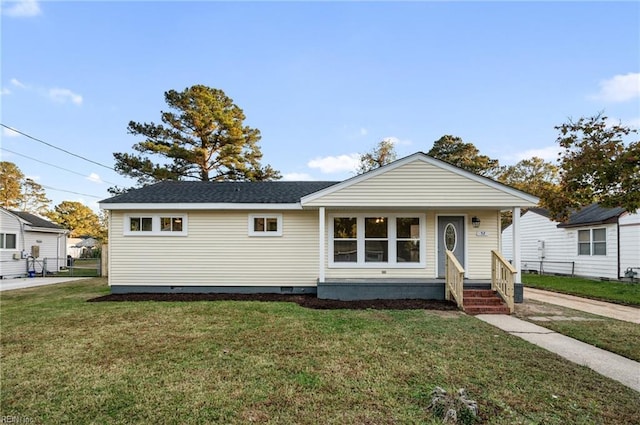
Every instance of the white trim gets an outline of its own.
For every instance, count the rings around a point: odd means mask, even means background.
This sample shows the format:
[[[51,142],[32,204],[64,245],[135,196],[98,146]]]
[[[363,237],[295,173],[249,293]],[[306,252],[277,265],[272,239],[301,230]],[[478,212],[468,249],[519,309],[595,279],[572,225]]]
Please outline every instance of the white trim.
[[[171,210],[189,210],[187,211],[196,210],[302,210],[300,203],[99,203],[100,208],[106,210],[142,210],[155,211],[160,210],[164,211]]]
[[[248,215],[248,235],[251,237],[281,237],[283,233],[283,214],[257,213],[253,213]],[[270,231],[266,230],[266,221],[265,224],[265,231],[256,231],[254,227],[254,222],[255,218],[273,219],[274,217],[277,221],[277,231]]]
[[[426,214],[408,211],[380,212],[370,211],[360,212],[343,211],[345,212],[335,212],[328,215],[329,220],[328,245],[328,268],[353,269],[365,269],[370,268],[377,269],[381,268],[388,269],[424,269],[426,266]],[[365,255],[364,217],[386,217],[389,221],[388,230],[388,262],[365,262]],[[358,232],[356,240],[357,244],[357,262],[334,262],[334,230],[333,219],[337,217],[355,217],[357,221]],[[420,246],[420,262],[410,263],[397,262],[397,237],[395,229],[396,225],[395,219],[399,217],[412,218],[418,218],[420,221],[419,226],[420,234],[418,239]]]
[[[172,212],[151,214],[143,212],[136,212],[132,213],[124,214],[123,231],[123,235],[127,237],[143,237],[147,236],[162,237],[184,237],[188,236],[188,215],[184,213],[177,214]],[[152,218],[152,231],[130,231],[130,218],[138,218]],[[182,231],[162,231],[160,219],[165,217],[178,218],[182,218]]]
[[[585,229],[576,228],[577,246],[576,246],[578,258],[583,257],[606,257],[608,254],[608,246],[607,227],[600,227],[603,225],[594,225],[593,227],[583,228]],[[580,254],[580,245],[581,244],[579,236],[581,231],[589,232],[589,254]],[[594,254],[594,243],[605,243],[605,254]],[[604,230],[605,240],[595,241],[594,238],[594,230]],[[586,242],[582,242],[583,244]],[[619,240],[619,234],[618,237]]]
[[[421,152],[418,152],[366,173],[353,177],[342,182],[302,197],[300,203],[303,207],[308,203],[363,181],[393,170],[404,165],[414,161],[421,161],[456,174],[521,199],[525,202],[522,206],[530,206],[529,203],[536,204],[540,203],[538,198],[488,178],[470,172],[437,159],[429,156]]]
[[[522,283],[521,280],[521,242],[520,231],[521,211],[519,207],[514,207],[512,211],[512,258],[512,266],[516,269],[517,273],[515,276],[514,283],[518,284]]]
[[[320,206],[319,211],[319,282],[324,284],[325,280],[325,258],[326,254],[325,249],[325,235],[326,223],[325,208]]]
[[[69,232],[68,230],[64,229],[55,229],[51,228],[35,227],[31,226],[27,223],[24,223],[29,227],[25,228],[26,233],[27,232],[31,232],[48,233],[55,233],[64,234]]]

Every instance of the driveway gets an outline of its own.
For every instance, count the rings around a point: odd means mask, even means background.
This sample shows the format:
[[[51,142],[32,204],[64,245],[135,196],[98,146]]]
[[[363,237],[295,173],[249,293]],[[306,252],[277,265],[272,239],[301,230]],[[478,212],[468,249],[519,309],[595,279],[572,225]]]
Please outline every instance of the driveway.
[[[4,279],[0,280],[0,291],[4,291],[42,286],[87,279],[86,277],[75,278],[65,277],[58,278],[54,277],[35,277],[33,278],[26,278]]]
[[[525,287],[524,290],[524,301],[531,300],[547,303],[606,317],[638,324],[640,324],[640,308],[633,307],[610,303],[583,298],[575,296]]]

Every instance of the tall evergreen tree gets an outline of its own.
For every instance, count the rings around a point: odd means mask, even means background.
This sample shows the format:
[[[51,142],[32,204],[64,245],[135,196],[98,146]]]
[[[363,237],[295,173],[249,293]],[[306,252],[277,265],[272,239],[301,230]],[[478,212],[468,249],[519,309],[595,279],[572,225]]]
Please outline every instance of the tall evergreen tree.
[[[3,161],[0,164],[0,206],[6,209],[14,209],[19,208],[22,201],[22,182],[24,178],[24,175],[18,167],[14,163]]]
[[[128,132],[136,136],[141,136],[145,139],[133,145],[133,149],[140,154],[113,153],[116,161],[115,169],[121,174],[137,179],[140,186],[164,180],[200,180],[204,181],[217,180],[271,180],[280,178],[280,174],[270,166],[261,166],[262,153],[258,144],[261,137],[259,130],[244,125],[245,116],[242,110],[221,90],[201,85],[195,85],[180,92],[173,90],[165,92],[165,100],[171,111],[161,113],[162,124],[130,122],[128,126]]]
[[[44,188],[40,184],[29,178],[23,180],[22,189],[22,200],[20,210],[25,211],[42,216],[45,216],[48,211],[51,200],[47,198]]]
[[[13,209],[28,212],[42,216],[44,216],[49,208],[50,201],[46,196],[44,188],[39,184],[30,178],[26,178],[22,172],[14,163],[4,161],[0,163],[0,206],[9,209]]]

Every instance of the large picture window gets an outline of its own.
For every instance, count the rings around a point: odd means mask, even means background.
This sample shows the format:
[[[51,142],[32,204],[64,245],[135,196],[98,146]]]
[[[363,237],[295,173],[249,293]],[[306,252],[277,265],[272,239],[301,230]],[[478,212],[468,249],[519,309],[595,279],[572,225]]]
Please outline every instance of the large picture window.
[[[601,228],[597,229],[578,230],[578,255],[606,255],[606,228]]]
[[[408,267],[425,267],[425,215],[403,214],[363,214],[341,215],[329,215],[330,221],[330,266],[337,267]]]

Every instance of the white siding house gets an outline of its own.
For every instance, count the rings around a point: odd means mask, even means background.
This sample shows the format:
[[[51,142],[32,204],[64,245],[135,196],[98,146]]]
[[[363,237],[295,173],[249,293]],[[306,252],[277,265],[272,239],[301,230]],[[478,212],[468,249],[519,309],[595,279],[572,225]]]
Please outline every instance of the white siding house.
[[[12,211],[0,207],[0,276],[4,278],[24,276],[28,274],[28,269],[40,274],[44,270],[54,272],[66,264],[66,236],[68,232],[52,222],[26,212]]]
[[[418,285],[401,293],[418,297],[443,297],[444,258],[445,246],[455,252],[469,282],[492,279],[491,251],[500,249],[500,211],[536,206],[537,198],[494,181],[468,172],[419,152],[368,173],[340,182],[163,182],[104,200],[99,205],[109,213],[109,283],[113,293],[142,292],[275,292],[316,293],[319,287],[332,282],[351,286],[362,298],[398,296],[397,288]],[[382,285],[376,290],[366,285],[372,282]]]
[[[640,215],[630,214],[619,208],[602,208],[595,204],[584,208],[571,216],[566,223],[560,223],[549,218],[548,211],[538,208],[529,209],[521,218],[521,269],[545,273],[574,275],[586,277],[614,279],[625,277],[625,273],[628,268],[637,268],[640,272]],[[510,225],[503,231],[502,244],[505,257],[511,259],[511,241],[512,229]]]

